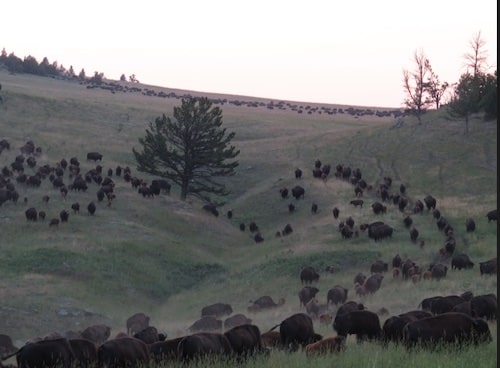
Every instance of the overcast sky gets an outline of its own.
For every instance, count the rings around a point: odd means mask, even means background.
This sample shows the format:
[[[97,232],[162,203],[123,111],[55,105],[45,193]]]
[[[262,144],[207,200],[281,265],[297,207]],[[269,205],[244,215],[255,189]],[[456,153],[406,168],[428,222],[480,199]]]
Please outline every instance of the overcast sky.
[[[470,42],[480,32],[488,55],[489,73],[497,69],[497,0],[454,1],[442,0],[400,1],[384,0],[333,1],[329,0],[286,1],[268,0],[193,0],[189,1],[149,0],[133,1],[97,0],[36,0],[14,1],[1,2],[0,47],[21,58],[31,55],[40,62],[46,56],[50,62],[56,61],[68,69],[72,66],[77,74],[83,67],[88,77],[97,71],[104,73],[105,78],[113,79],[134,74],[141,83],[196,91],[233,94],[296,101],[383,107],[401,107],[405,96],[402,84],[403,70],[414,70],[413,54],[418,50],[424,52],[441,81],[457,82],[464,69],[464,54],[471,50]]]

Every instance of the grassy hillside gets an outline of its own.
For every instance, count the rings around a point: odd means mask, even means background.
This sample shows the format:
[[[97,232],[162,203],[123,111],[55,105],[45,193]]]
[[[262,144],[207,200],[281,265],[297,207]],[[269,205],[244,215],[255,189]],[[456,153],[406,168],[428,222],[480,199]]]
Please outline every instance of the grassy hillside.
[[[300,309],[297,294],[302,286],[298,276],[302,267],[311,265],[321,271],[318,300],[325,304],[327,290],[338,283],[349,289],[349,299],[362,301],[371,311],[386,307],[392,315],[415,309],[423,298],[434,295],[458,294],[469,289],[478,295],[497,291],[497,277],[480,277],[478,263],[497,256],[497,225],[486,220],[486,213],[497,206],[497,122],[484,122],[477,116],[471,122],[469,135],[463,135],[463,122],[448,121],[442,112],[428,113],[420,126],[408,116],[398,128],[392,116],[318,113],[324,105],[291,102],[286,106],[301,105],[304,113],[291,109],[267,108],[269,101],[248,97],[207,95],[212,98],[253,101],[255,105],[221,104],[225,128],[236,133],[234,143],[241,152],[236,176],[225,179],[232,192],[217,218],[202,210],[198,200],[180,201],[177,188],[153,199],[144,198],[122,177],[114,176],[116,200],[97,202],[97,183],[91,183],[87,192],[70,192],[65,199],[47,178],[38,189],[13,181],[21,199],[16,203],[8,201],[0,205],[0,333],[10,334],[18,343],[54,331],[81,330],[95,322],[112,325],[112,335],[125,330],[125,319],[140,310],[151,316],[151,323],[171,337],[185,335],[187,327],[200,317],[201,307],[218,302],[230,303],[236,313],[245,313],[249,301],[263,295],[287,299],[280,309],[249,316],[264,331]],[[153,178],[137,171],[132,152],[151,120],[164,113],[168,115],[181,100],[87,88],[77,83],[23,75],[12,75],[0,71],[3,101],[0,105],[0,139],[6,138],[12,147],[0,153],[0,167],[9,166],[29,139],[42,149],[35,168],[26,168],[26,174],[45,164],[53,166],[63,158],[78,157],[83,173],[100,164],[105,170],[129,166],[133,175],[147,181]],[[472,270],[449,270],[445,280],[413,283],[386,275],[378,293],[361,298],[354,294],[353,279],[357,272],[369,273],[371,262],[379,258],[389,263],[396,253],[426,268],[432,262],[441,261],[450,267],[450,260],[438,256],[445,239],[428,210],[411,218],[425,244],[423,248],[411,242],[408,230],[402,224],[403,215],[391,201],[385,215],[375,215],[369,205],[380,199],[376,190],[386,175],[393,179],[390,191],[395,194],[404,183],[411,204],[431,193],[437,200],[437,207],[453,226],[458,253],[467,253],[476,264]],[[312,177],[312,170],[317,159],[334,167],[338,164],[359,168],[373,190],[365,192],[363,208],[350,206],[354,193],[352,184],[331,174],[326,181]],[[359,224],[382,220],[395,228],[393,237],[376,243],[361,231],[359,237],[342,239],[337,226],[350,215]],[[299,184],[305,188],[305,199],[282,199],[278,189]],[[30,206],[48,213],[44,221],[28,222],[23,212]],[[70,212],[69,221],[53,227],[47,224],[64,209]],[[256,244],[247,226],[254,220],[265,240]],[[102,162],[85,161],[88,151],[99,151],[104,155]],[[472,233],[465,232],[465,218],[474,218],[478,229]],[[290,223],[294,233],[282,238],[274,235]],[[90,216],[85,208],[91,200],[97,203],[96,215]],[[335,331],[318,323],[319,332],[328,336]],[[296,180],[293,173],[296,167],[303,169],[303,179]],[[154,87],[159,92],[182,94],[187,92]],[[80,202],[80,213],[72,213],[71,203]],[[340,208],[339,219],[332,218],[332,207]],[[322,272],[328,264],[335,268],[333,275]],[[313,201],[320,207],[317,214],[310,213]],[[235,214],[231,220],[224,215],[231,208]],[[288,203],[296,205],[293,213],[288,212]],[[240,231],[239,224],[247,224],[246,231]],[[43,195],[51,197],[47,204],[42,201]],[[347,109],[347,105],[325,107]],[[496,321],[489,326],[496,333]],[[65,173],[65,184],[72,182]]]

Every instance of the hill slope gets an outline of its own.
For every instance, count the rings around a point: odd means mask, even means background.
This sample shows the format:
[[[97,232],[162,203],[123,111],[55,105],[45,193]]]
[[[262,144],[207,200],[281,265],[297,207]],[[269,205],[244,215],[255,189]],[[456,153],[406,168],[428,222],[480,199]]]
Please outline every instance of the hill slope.
[[[181,100],[138,93],[114,93],[69,82],[29,76],[13,76],[0,72],[3,100],[0,109],[1,134],[12,146],[0,154],[0,165],[9,167],[29,139],[42,149],[35,167],[24,169],[30,175],[43,165],[54,167],[62,159],[79,158],[82,173],[101,165],[105,174],[112,169],[116,200],[97,202],[98,183],[92,182],[86,192],[70,192],[64,199],[47,177],[38,188],[11,180],[21,196],[17,203],[8,200],[0,206],[0,263],[1,330],[19,341],[54,331],[80,330],[94,322],[112,325],[114,334],[125,329],[125,319],[139,310],[152,316],[152,323],[172,336],[182,335],[198,317],[203,306],[217,302],[230,302],[236,312],[246,313],[247,302],[262,295],[283,296],[288,301],[282,309],[252,316],[263,331],[300,309],[297,294],[302,286],[298,277],[301,268],[310,265],[321,271],[318,299],[325,303],[327,289],[341,283],[350,289],[349,296],[354,300],[353,277],[359,271],[369,275],[370,264],[378,258],[389,262],[396,253],[415,261],[424,268],[437,260],[449,265],[450,259],[440,259],[439,252],[445,237],[437,228],[431,213],[411,214],[412,204],[430,194],[437,198],[439,210],[453,226],[457,253],[466,252],[476,263],[496,256],[496,223],[488,223],[485,214],[497,205],[497,122],[482,122],[478,117],[472,121],[469,135],[464,136],[461,122],[447,121],[439,112],[429,113],[421,126],[406,116],[403,126],[394,127],[394,117],[338,112],[349,107],[285,104],[254,99],[255,104],[222,103],[225,128],[236,133],[235,144],[241,152],[236,176],[225,179],[232,192],[217,218],[203,211],[197,200],[179,201],[176,188],[155,198],[144,198],[121,176],[116,176],[116,166],[130,167],[132,175],[148,182],[152,177],[136,171],[132,152],[150,121],[164,113],[168,115]],[[496,278],[480,277],[477,266],[472,271],[451,271],[441,283],[425,281],[415,284],[386,276],[381,291],[362,299],[372,310],[386,306],[393,314],[415,308],[424,296],[472,291],[477,294],[496,292]],[[360,230],[358,238],[342,239],[337,226],[350,215],[359,224],[382,220],[396,229],[392,237],[376,243]],[[410,204],[403,214],[388,200],[386,215],[375,215],[370,206],[381,199],[377,190],[385,177],[392,177],[391,194],[398,194],[400,184],[405,184]],[[363,208],[348,204],[355,197],[352,183],[334,176],[336,164],[360,169],[372,189],[365,191]],[[401,219],[410,213],[425,245],[423,249],[412,243]],[[279,189],[299,184],[305,188],[305,199],[281,198]],[[311,176],[315,160],[333,167],[326,181]],[[29,206],[47,212],[46,221],[27,222],[24,212]],[[265,241],[256,244],[247,226],[255,221]],[[57,218],[61,209],[70,213],[68,222],[49,227],[50,218]],[[476,220],[477,232],[466,234],[464,223],[469,216]],[[104,155],[101,162],[86,161],[86,152],[99,151]],[[290,223],[294,232],[284,238],[275,235]],[[96,215],[90,216],[85,209],[90,200],[97,203]],[[305,172],[301,180],[293,176],[297,166]],[[80,202],[80,213],[72,213],[71,203]],[[340,209],[340,217],[334,220],[331,210],[335,206]],[[334,275],[322,272],[328,264],[335,268]],[[230,101],[237,98],[213,95],[208,97]],[[320,211],[312,215],[311,204],[317,203]],[[232,208],[234,217],[228,220],[224,213]],[[66,170],[63,179],[67,185],[72,179]],[[291,214],[288,209],[290,202],[297,208]],[[166,93],[184,93],[154,87]]]

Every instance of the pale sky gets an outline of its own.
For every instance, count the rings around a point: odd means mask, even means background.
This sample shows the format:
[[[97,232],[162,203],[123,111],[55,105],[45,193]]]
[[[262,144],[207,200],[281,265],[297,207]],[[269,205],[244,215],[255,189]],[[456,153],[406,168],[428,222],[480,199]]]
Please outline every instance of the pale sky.
[[[121,74],[135,74],[140,83],[186,90],[260,97],[278,100],[384,107],[402,107],[405,96],[402,81],[404,68],[412,72],[415,66],[412,55],[421,49],[442,82],[455,83],[465,71],[463,55],[471,50],[470,42],[480,32],[488,55],[489,73],[497,69],[497,0],[454,1],[444,0],[398,1],[394,0],[360,0],[354,1],[310,0],[304,1],[248,0],[162,0],[121,1],[109,0],[35,0],[15,1],[2,1],[0,8],[0,47],[21,58],[31,55],[40,62],[46,56],[51,63],[56,61],[68,69],[71,65],[78,74],[83,67],[88,77],[97,71],[104,73],[105,78],[118,80]]]

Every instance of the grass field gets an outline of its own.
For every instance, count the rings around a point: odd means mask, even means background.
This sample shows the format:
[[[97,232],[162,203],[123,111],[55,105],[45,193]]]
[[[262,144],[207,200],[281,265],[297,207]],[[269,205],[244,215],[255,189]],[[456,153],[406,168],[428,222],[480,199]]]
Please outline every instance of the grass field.
[[[395,128],[393,117],[317,113],[323,105],[296,103],[311,113],[265,107],[269,101],[253,97],[206,95],[213,98],[255,101],[255,106],[221,105],[225,128],[236,133],[233,143],[241,151],[236,176],[224,179],[231,191],[217,218],[201,209],[203,204],[192,198],[180,202],[178,188],[152,199],[144,198],[121,177],[113,176],[116,198],[110,206],[96,200],[97,184],[92,182],[86,192],[70,192],[64,199],[47,178],[38,189],[15,182],[21,200],[0,204],[0,332],[11,336],[18,347],[31,338],[52,332],[79,331],[92,324],[104,323],[112,327],[112,336],[125,329],[125,319],[138,311],[151,315],[151,323],[170,337],[183,336],[191,324],[200,317],[201,307],[218,302],[230,303],[235,313],[246,313],[263,332],[300,309],[297,293],[302,288],[298,274],[304,266],[314,266],[320,273],[318,301],[325,304],[327,290],[337,284],[349,288],[349,299],[363,302],[370,310],[388,309],[391,316],[417,308],[423,298],[471,291],[477,295],[497,292],[497,276],[480,276],[478,263],[497,256],[497,224],[487,222],[486,213],[497,207],[497,122],[473,117],[468,135],[463,134],[464,122],[448,120],[442,110],[427,113],[421,125],[407,116],[402,126]],[[100,164],[105,170],[129,166],[133,175],[147,181],[153,178],[137,171],[132,152],[150,121],[180,104],[180,99],[148,96],[138,93],[112,93],[71,82],[24,75],[12,75],[0,70],[1,95],[0,112],[0,139],[7,138],[12,148],[0,152],[0,166],[10,166],[28,139],[42,149],[35,168],[26,168],[26,174],[45,164],[53,166],[63,158],[78,157],[83,173]],[[450,259],[440,259],[439,250],[444,245],[444,235],[437,228],[431,213],[411,214],[424,248],[413,243],[402,221],[403,215],[391,201],[386,214],[376,216],[369,206],[379,199],[376,189],[386,175],[392,178],[391,192],[396,193],[400,184],[405,184],[411,204],[429,194],[437,198],[437,207],[454,228],[457,253],[467,253],[476,264],[472,270],[450,270],[442,281],[423,280],[415,284],[386,274],[380,289],[374,295],[356,297],[353,280],[358,271],[368,275],[371,263],[378,258],[390,263],[396,253],[426,268],[433,262],[441,261],[450,267]],[[497,323],[492,320],[489,325],[495,340],[490,345],[449,353],[421,353],[413,355],[397,347],[384,352],[375,343],[358,346],[352,336],[347,340],[348,348],[342,356],[332,358],[342,366],[369,366],[374,367],[430,365],[444,367],[496,367]],[[362,208],[348,204],[354,197],[353,185],[330,174],[326,182],[312,177],[312,170],[317,159],[334,167],[338,164],[359,168],[373,190],[364,192]],[[342,239],[337,226],[350,215],[359,224],[382,220],[395,229],[392,237],[375,243],[361,231],[359,237]],[[331,366],[331,358],[308,359],[302,352],[290,355],[275,351],[266,361],[249,362],[247,366]],[[249,301],[263,295],[287,299],[284,307],[254,315],[246,312]],[[305,199],[282,199],[278,189],[299,184],[305,188]],[[27,222],[24,213],[29,206],[47,212],[45,221]],[[64,209],[70,211],[69,221],[53,227],[47,224]],[[255,222],[265,240],[256,244],[247,224]],[[102,162],[86,161],[86,152],[99,151],[104,155]],[[324,336],[335,335],[331,326],[322,326],[316,320],[315,329]],[[474,233],[465,232],[465,220],[471,216],[478,226]],[[274,235],[290,223],[294,233],[282,238]],[[91,200],[97,203],[96,215],[90,217],[85,208]],[[296,167],[303,169],[303,179],[296,180],[293,173]],[[70,205],[79,201],[81,213],[72,213]],[[180,94],[186,93],[159,87],[140,86]],[[332,218],[332,207],[340,208],[339,219]],[[328,264],[334,267],[334,274],[322,272]],[[311,214],[311,203],[318,203],[318,213]],[[231,208],[234,214],[230,220],[224,214]],[[293,213],[288,212],[288,203],[296,205]],[[51,197],[47,204],[42,201],[43,195]],[[246,231],[240,231],[239,224],[247,225]],[[65,174],[66,185],[72,180]]]

